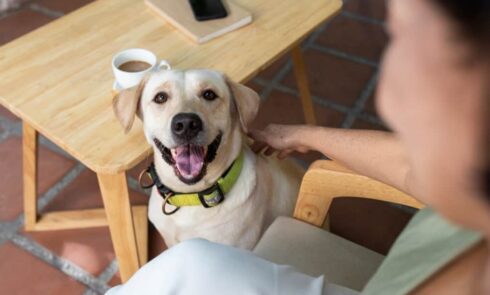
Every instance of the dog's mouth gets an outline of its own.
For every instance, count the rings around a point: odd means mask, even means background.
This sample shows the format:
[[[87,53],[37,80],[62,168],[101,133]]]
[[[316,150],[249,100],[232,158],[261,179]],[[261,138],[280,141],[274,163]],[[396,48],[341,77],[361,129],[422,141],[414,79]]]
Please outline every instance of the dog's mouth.
[[[161,153],[164,160],[166,162],[174,168],[174,172],[180,180],[187,184],[193,184],[205,177],[207,165],[215,159],[221,140],[222,135],[220,132],[213,141],[208,146],[204,146],[191,143],[186,143],[171,149],[166,147],[156,138],[153,139],[156,146]]]

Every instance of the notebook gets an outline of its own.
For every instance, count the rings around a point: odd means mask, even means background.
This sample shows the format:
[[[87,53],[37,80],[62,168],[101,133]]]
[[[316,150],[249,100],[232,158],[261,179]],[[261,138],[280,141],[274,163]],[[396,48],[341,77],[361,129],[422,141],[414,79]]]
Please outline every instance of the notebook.
[[[252,22],[252,14],[231,1],[222,0],[228,13],[227,17],[215,20],[201,21],[195,20],[188,0],[145,0],[146,4],[172,25],[189,37],[196,43],[203,43],[244,26]]]

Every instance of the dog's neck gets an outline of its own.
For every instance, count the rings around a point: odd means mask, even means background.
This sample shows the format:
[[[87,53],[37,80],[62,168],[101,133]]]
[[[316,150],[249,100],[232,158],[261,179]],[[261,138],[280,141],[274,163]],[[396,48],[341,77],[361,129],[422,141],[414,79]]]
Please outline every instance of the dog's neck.
[[[218,150],[215,158],[212,162],[208,164],[206,174],[201,180],[196,183],[191,185],[183,183],[174,173],[174,168],[166,163],[162,158],[160,151],[154,149],[154,160],[156,171],[161,182],[174,191],[185,193],[197,192],[208,188],[214,184],[231,165],[241,152],[243,140],[241,130],[238,128],[233,128],[228,135],[224,136],[221,145]]]

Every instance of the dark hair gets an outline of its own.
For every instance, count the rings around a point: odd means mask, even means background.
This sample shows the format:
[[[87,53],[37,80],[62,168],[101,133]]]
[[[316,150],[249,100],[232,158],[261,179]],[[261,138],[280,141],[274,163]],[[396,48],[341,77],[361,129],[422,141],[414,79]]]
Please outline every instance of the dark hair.
[[[433,0],[454,20],[459,27],[463,37],[467,38],[476,45],[477,45],[479,49],[486,50],[490,49],[490,0]],[[489,57],[490,53],[486,52]]]

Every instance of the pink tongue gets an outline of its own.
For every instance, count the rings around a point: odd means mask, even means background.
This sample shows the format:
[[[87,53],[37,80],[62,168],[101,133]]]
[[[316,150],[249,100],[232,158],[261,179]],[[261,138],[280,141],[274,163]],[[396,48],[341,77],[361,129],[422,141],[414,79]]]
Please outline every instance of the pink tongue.
[[[205,154],[204,153],[204,148],[200,146],[184,145],[185,146],[180,146],[175,149],[175,159],[178,169],[182,176],[188,178],[192,178],[198,176],[202,169],[204,161]]]

